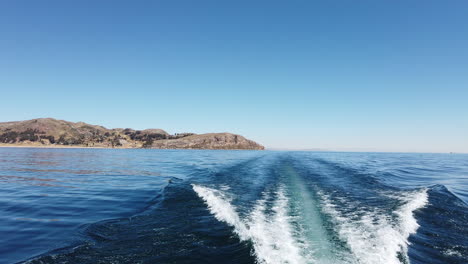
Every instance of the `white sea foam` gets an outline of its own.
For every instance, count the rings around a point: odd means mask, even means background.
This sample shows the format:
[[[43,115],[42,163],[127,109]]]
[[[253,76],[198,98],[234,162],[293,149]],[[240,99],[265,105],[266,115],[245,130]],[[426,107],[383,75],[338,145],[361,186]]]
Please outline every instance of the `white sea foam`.
[[[237,233],[241,240],[245,240],[249,238],[248,229],[244,223],[240,219],[235,207],[230,203],[230,199],[222,192],[211,188],[199,186],[200,185],[191,184],[194,190],[205,202],[207,204],[210,211],[219,221],[225,222],[235,228],[235,232]]]
[[[413,212],[418,209],[424,207],[427,203],[427,194],[426,190],[409,193],[399,198],[403,202],[402,206],[393,212],[394,217],[391,217],[381,212],[361,210],[357,209],[351,214],[346,215],[340,210],[336,206],[327,195],[321,193],[323,200],[323,211],[331,216],[337,227],[338,233],[341,239],[347,242],[347,244],[358,263],[371,264],[400,264],[401,262],[398,258],[399,254],[408,261],[407,250],[409,236],[417,231],[419,226],[414,216]],[[351,203],[347,206],[353,206]],[[396,222],[393,218],[397,219]]]
[[[448,249],[444,251],[444,254],[448,256],[453,256],[462,258],[463,256],[464,255],[460,252],[456,250],[452,249]]]
[[[381,212],[364,210],[346,200],[341,201],[349,207],[357,207],[353,212],[346,214],[332,202],[329,196],[319,191],[318,195],[322,197],[322,211],[330,216],[341,239],[346,242],[353,258],[344,262],[368,264],[400,264],[399,255],[408,262],[407,251],[409,236],[417,231],[419,226],[414,216],[414,211],[425,206],[428,200],[426,189],[415,192],[410,192],[405,195],[399,196],[402,205],[389,215]],[[211,213],[218,219],[234,227],[234,231],[241,240],[251,240],[254,248],[254,253],[259,263],[271,264],[282,263],[329,263],[323,259],[313,260],[310,250],[310,245],[304,242],[306,237],[301,237],[299,229],[291,224],[295,221],[289,213],[289,201],[285,194],[284,188],[280,188],[276,191],[271,214],[267,214],[267,202],[269,198],[267,193],[257,202],[252,211],[247,217],[241,218],[228,195],[221,191],[193,184],[193,189],[206,203]]]
[[[277,192],[277,198],[273,207],[274,214],[268,217],[265,213],[265,201],[261,200],[257,205],[251,215],[248,224],[251,238],[253,242],[257,258],[264,263],[305,263],[305,260],[301,251],[301,244],[298,243],[294,236],[294,229],[290,223],[291,218],[288,214],[288,199],[286,198],[282,189]]]
[[[226,194],[217,190],[193,184],[192,186],[195,192],[204,200],[212,214],[219,220],[233,226],[236,233],[241,240],[251,240],[254,248],[254,253],[259,263],[271,264],[290,263],[288,264],[302,263],[306,263],[306,259],[303,257],[304,253],[300,243],[295,239],[294,229],[290,224],[291,218],[288,214],[288,199],[285,195],[282,187],[276,193],[276,199],[272,207],[273,215],[266,215],[266,206],[267,194],[264,195],[264,199],[258,201],[250,215],[244,219],[240,219],[239,215]]]

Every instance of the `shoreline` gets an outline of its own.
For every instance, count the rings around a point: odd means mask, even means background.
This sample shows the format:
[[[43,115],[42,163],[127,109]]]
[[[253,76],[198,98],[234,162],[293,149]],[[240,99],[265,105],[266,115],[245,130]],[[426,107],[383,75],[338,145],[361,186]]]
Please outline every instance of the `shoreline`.
[[[240,135],[229,133],[228,132],[196,134],[192,133],[176,133],[172,135],[161,129],[154,128],[141,130],[136,130],[129,128],[121,128],[109,129],[102,126],[89,124],[82,122],[77,123],[49,118],[39,118],[30,120],[9,122],[0,122],[0,147],[63,148],[82,148],[127,149],[149,148],[158,149],[234,149],[257,150],[263,150],[265,147]]]
[[[47,148],[68,149],[80,148],[85,149],[140,149],[138,148],[117,147],[111,148],[113,147],[106,147],[94,146],[90,147],[84,146],[64,145],[30,145],[16,144],[12,144],[0,143],[0,148]]]
[[[244,149],[214,149],[192,148],[152,148],[130,147],[98,147],[95,146],[91,147],[82,146],[64,145],[24,145],[12,144],[0,143],[0,148],[33,148],[56,149],[144,149],[151,150],[149,149],[158,150],[227,150],[250,151],[258,151],[260,150]],[[266,149],[262,150],[263,151]]]

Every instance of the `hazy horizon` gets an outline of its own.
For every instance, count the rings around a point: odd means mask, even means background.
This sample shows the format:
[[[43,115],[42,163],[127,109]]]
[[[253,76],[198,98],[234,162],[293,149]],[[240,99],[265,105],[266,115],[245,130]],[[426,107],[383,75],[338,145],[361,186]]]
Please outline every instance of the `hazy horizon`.
[[[138,3],[119,1],[89,1],[71,2],[55,1],[33,2],[14,1],[0,4],[0,90],[2,99],[0,106],[0,122],[49,117],[75,122],[81,121],[111,128],[162,128],[170,133],[189,132],[199,133],[226,132],[240,134],[271,149],[353,151],[468,153],[468,3],[461,1],[446,3],[436,1],[350,2],[315,2],[289,1],[285,3],[266,1],[238,1],[229,3],[216,1],[143,1]]]

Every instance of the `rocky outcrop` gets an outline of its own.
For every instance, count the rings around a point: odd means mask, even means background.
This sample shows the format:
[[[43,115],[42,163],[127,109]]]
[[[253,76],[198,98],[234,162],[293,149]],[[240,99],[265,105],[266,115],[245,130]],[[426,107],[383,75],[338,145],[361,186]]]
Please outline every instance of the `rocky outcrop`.
[[[262,150],[265,148],[263,146],[251,140],[249,140],[239,135],[228,133],[210,133],[208,134],[194,135],[177,139],[169,140],[161,140],[153,142],[150,148],[169,149],[241,149],[258,150]]]
[[[33,147],[48,146],[68,146],[91,147],[134,148],[186,149],[264,149],[264,147],[239,135],[227,133],[214,133],[197,135],[192,133],[180,133],[172,135],[161,129],[153,129],[137,130],[126,128],[108,129],[102,126],[92,125],[82,122],[77,123],[49,118],[40,118],[31,120],[0,123],[0,144],[27,146]]]

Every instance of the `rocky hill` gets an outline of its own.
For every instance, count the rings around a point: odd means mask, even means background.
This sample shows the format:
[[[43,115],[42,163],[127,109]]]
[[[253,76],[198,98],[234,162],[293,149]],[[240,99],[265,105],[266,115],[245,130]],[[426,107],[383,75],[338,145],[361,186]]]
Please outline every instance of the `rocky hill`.
[[[255,142],[247,139],[241,136],[229,133],[208,133],[210,134],[192,135],[188,136],[177,139],[167,139],[155,141],[152,145],[154,148],[167,149],[264,149],[262,146]]]
[[[51,118],[40,118],[24,121],[6,122],[0,123],[0,144],[5,145],[9,145],[38,147],[42,146],[46,147],[61,146],[94,147],[119,148],[149,148],[172,149],[241,149],[262,150],[264,147],[255,142],[238,135],[227,133],[213,133],[196,135],[192,133],[181,133],[172,135],[161,129],[154,129],[136,130],[128,128],[108,129],[102,126],[88,124],[81,122],[76,123],[62,120],[58,120]]]

